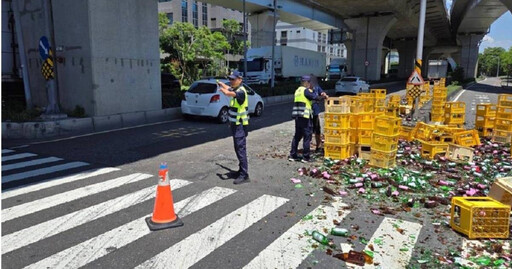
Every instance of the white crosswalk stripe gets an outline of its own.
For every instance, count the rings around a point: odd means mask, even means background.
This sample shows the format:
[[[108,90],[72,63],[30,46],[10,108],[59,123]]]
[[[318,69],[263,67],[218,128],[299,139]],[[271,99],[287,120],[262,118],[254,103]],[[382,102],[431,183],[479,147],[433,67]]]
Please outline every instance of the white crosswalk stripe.
[[[146,201],[155,197],[155,187],[152,186],[133,193],[128,194],[87,208],[77,211],[68,214],[27,228],[13,233],[2,236],[2,254],[6,253],[27,245],[49,237],[91,221],[108,215],[129,207]],[[176,179],[170,181],[173,191],[189,184],[192,182]]]
[[[198,232],[193,234],[140,265],[136,268],[166,268],[171,264],[176,268],[188,268],[231,239],[279,207],[286,203],[288,199],[268,195],[264,195],[244,206],[243,206]]]
[[[2,154],[9,153],[15,152],[13,151],[15,150],[6,149],[2,149]]]
[[[100,192],[108,190],[127,184],[139,181],[152,177],[152,175],[139,173],[128,175],[103,182],[84,187],[61,193],[41,199],[15,206],[2,210],[2,223],[7,221],[52,207]]]
[[[151,233],[145,221],[145,218],[139,218],[129,223],[88,240],[26,267],[27,268],[78,268],[109,253],[107,248],[120,248],[142,237]],[[235,190],[218,187],[214,187],[197,195],[190,197],[175,204],[175,210],[180,218],[184,217],[232,194]],[[182,256],[185,260],[187,256]]]
[[[332,227],[333,221],[336,220],[341,222],[350,211],[344,211],[340,217],[338,214],[338,209],[333,207],[321,205],[314,210],[310,212],[310,215],[315,215],[319,214],[327,216],[324,220],[319,220],[314,222],[309,220],[300,221],[283,234],[255,257],[251,262],[244,267],[244,269],[269,268],[297,268],[303,261],[314,249],[311,243],[303,237],[304,231],[317,229],[320,230],[324,227]]]
[[[1,171],[5,171],[22,168],[32,166],[48,163],[54,162],[62,160],[61,158],[53,157],[47,157],[49,158],[45,158],[28,161],[12,164],[6,165],[2,165]]]
[[[71,162],[69,163],[63,164],[29,171],[20,173],[18,173],[6,176],[2,176],[2,183],[4,183],[22,179],[33,177],[41,175],[49,174],[69,169],[81,167],[86,166],[90,165],[89,164],[85,162]]]
[[[2,156],[2,162],[4,162],[14,160],[26,158],[31,157],[37,156],[37,154],[29,153],[19,153],[21,154],[17,154],[8,156]]]
[[[93,169],[73,175],[55,178],[47,181],[37,183],[29,186],[25,186],[3,192],[2,193],[2,200],[5,199],[46,189],[63,184],[68,183],[101,175],[120,170],[121,169],[109,167],[105,168]]]

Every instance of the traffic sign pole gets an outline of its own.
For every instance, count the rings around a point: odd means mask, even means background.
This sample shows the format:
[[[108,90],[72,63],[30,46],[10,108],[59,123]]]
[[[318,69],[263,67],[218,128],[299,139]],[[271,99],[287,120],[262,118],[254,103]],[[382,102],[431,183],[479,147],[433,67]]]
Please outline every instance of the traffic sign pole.
[[[59,114],[60,110],[58,102],[58,86],[56,80],[57,76],[56,75],[56,68],[55,65],[52,69],[54,73],[53,78],[48,79],[47,82],[48,104],[46,110],[44,114],[46,115],[55,114]],[[53,34],[52,30],[53,24],[51,12],[51,0],[49,1],[43,1],[43,6],[45,18],[46,28],[46,34],[52,41],[54,44]],[[48,53],[48,57],[52,57],[51,45],[49,43],[47,53]],[[39,45],[40,51],[42,50],[46,52],[41,46],[41,40]]]

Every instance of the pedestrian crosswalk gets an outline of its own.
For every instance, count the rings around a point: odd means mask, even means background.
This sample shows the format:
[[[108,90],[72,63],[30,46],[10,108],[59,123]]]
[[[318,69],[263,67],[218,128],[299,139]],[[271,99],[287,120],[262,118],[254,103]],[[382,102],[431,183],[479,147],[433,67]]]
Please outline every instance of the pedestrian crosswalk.
[[[225,246],[228,246],[258,223],[268,223],[270,228],[282,219],[268,217],[291,206],[290,199],[279,195],[259,194],[246,197],[242,190],[230,187],[210,186],[197,183],[193,180],[172,179],[170,183],[173,191],[175,212],[185,223],[185,227],[169,230],[150,232],[144,219],[151,214],[152,206],[151,202],[155,197],[157,176],[149,174],[130,172],[111,167],[92,168],[90,164],[85,163],[84,171],[52,177],[50,172],[38,182],[29,182],[36,173],[28,172],[44,169],[43,165],[53,166],[51,161],[70,163],[58,157],[46,156],[42,157],[31,153],[25,157],[10,159],[2,166],[2,171],[15,171],[7,175],[22,174],[18,180],[30,183],[10,189],[3,190],[1,220],[3,231],[1,240],[2,268],[60,268],[97,267],[97,262],[104,259],[123,260],[129,264],[123,267],[142,268],[188,268],[196,265]],[[283,230],[275,233],[269,242],[253,253],[240,268],[298,268],[315,250],[312,239],[303,235],[305,231],[332,227],[334,222],[343,222],[352,211],[339,209],[343,204],[319,205],[307,215],[322,215],[326,217],[313,220],[301,220],[300,216]],[[395,235],[388,242],[408,246],[408,251],[400,250],[400,259],[387,256],[376,255],[375,259],[382,263],[396,264],[400,269],[410,258],[414,245],[422,226],[416,222],[401,223],[414,234]],[[383,217],[371,240],[389,235],[399,220]],[[164,240],[170,233],[184,231],[188,225],[195,227],[189,232],[166,245],[152,249],[145,240]],[[211,221],[204,223],[194,223],[187,220],[206,214],[212,210],[224,213],[217,216],[207,216]],[[133,261],[126,257],[118,257],[128,249],[145,249],[129,255],[144,257]],[[2,153],[2,165],[5,157],[26,154],[4,149]],[[392,246],[383,245],[375,247],[391,252]],[[97,194],[112,193],[116,195],[107,195],[96,201]],[[234,205],[225,211],[216,209],[228,205]],[[122,215],[124,221],[112,221]],[[62,212],[53,212],[63,207],[67,208]],[[83,229],[83,236],[74,237]],[[258,237],[250,240],[258,241]],[[41,250],[45,245],[48,249]]]

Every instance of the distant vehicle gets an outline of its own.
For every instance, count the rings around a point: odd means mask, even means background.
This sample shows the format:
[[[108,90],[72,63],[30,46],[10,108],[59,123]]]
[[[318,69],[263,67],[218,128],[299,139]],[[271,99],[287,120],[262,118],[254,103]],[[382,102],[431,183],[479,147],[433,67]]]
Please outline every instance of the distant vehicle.
[[[333,58],[328,66],[327,75],[328,80],[331,80],[340,79],[346,76],[347,74],[346,58]]]
[[[274,68],[276,80],[291,79],[298,78],[304,75],[312,74],[320,78],[325,77],[326,59],[325,53],[285,46],[276,46],[275,51]],[[246,82],[249,84],[269,84],[272,73],[271,69],[272,53],[272,46],[266,46],[268,47],[252,48],[247,51],[247,69]],[[239,71],[244,73],[244,59],[239,61]]]
[[[336,95],[347,94],[355,94],[365,92],[369,92],[369,84],[363,80],[359,77],[345,77],[336,82],[335,89],[335,91]]]
[[[427,76],[429,80],[437,80],[441,78],[446,78],[447,74],[448,65],[448,61],[444,60],[429,60],[428,65],[428,74]]]
[[[228,109],[231,98],[224,95],[218,88],[215,79],[208,79],[194,82],[184,94],[184,98],[181,103],[181,110],[182,114],[185,118],[189,118],[191,116],[199,116],[212,117],[216,118],[219,123],[226,123],[229,119]],[[257,117],[262,115],[264,107],[264,102],[260,95],[255,92],[252,88],[245,84],[244,85],[248,95],[249,113]],[[225,79],[218,80],[221,81],[229,85],[229,81]]]
[[[181,92],[181,86],[179,80],[173,75],[169,73],[161,73],[161,82],[162,104],[162,108],[168,108],[177,106],[179,103]]]

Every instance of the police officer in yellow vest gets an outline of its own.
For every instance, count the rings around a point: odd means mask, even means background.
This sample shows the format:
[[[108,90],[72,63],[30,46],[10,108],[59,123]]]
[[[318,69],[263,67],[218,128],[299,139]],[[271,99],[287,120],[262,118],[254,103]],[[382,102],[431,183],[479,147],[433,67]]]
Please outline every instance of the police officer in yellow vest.
[[[297,154],[298,145],[300,140],[303,139],[303,162],[311,162],[310,151],[310,145],[312,137],[312,120],[313,116],[312,105],[312,101],[318,99],[318,95],[311,88],[311,76],[301,76],[301,85],[295,92],[294,105],[291,117],[295,119],[295,134],[292,141],[291,149],[289,159],[291,161],[299,160],[299,156]]]
[[[225,95],[232,98],[230,102],[229,115],[230,124],[234,142],[234,147],[239,163],[239,171],[232,173],[228,173],[228,178],[235,178],[233,184],[240,184],[249,182],[248,165],[246,147],[246,138],[248,134],[247,128],[249,123],[248,108],[248,98],[247,93],[242,84],[242,76],[238,71],[234,71],[228,77],[231,87],[222,82],[218,82],[219,88]]]

